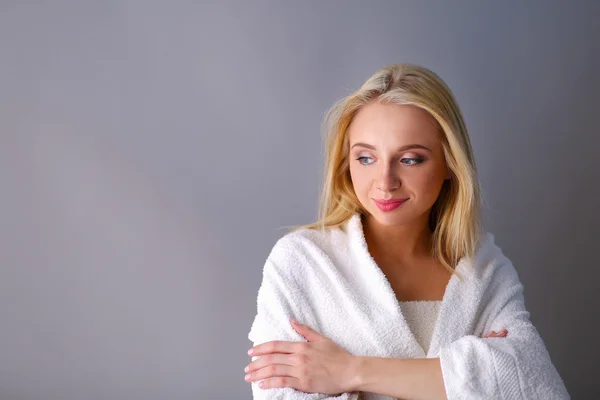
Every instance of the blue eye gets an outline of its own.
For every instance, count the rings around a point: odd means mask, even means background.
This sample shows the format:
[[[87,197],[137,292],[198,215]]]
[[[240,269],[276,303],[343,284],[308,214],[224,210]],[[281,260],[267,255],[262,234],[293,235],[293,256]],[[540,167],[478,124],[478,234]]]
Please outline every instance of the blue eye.
[[[366,159],[372,159],[371,157],[361,156],[363,157],[358,157],[357,159],[361,165],[368,165],[371,163],[367,164],[363,162]]]
[[[420,164],[424,162],[425,160],[421,158],[404,158],[400,161],[404,164],[409,166],[414,165]]]
[[[426,160],[422,158],[404,158],[399,161],[403,164],[409,166],[417,165],[422,163]],[[367,162],[367,160],[372,160],[372,157],[362,156],[355,159],[358,160],[361,165],[369,165],[373,162]]]

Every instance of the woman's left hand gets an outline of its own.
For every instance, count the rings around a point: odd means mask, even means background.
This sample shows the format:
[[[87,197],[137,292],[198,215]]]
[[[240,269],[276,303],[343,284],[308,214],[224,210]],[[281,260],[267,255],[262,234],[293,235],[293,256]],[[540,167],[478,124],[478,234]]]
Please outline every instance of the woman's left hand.
[[[308,340],[308,342],[273,341],[264,343],[253,347],[251,356],[261,356],[246,367],[246,378],[248,382],[262,380],[262,389],[290,387],[304,392],[330,394],[338,394],[352,391],[355,383],[355,363],[356,357],[328,338],[321,335],[309,327],[296,322],[291,324],[297,332]]]

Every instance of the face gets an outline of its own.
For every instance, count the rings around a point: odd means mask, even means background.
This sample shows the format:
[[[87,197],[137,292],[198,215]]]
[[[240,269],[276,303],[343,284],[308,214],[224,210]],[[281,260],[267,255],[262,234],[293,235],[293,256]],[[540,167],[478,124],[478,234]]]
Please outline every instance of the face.
[[[355,192],[362,205],[379,224],[389,226],[419,223],[426,224],[429,218],[429,213],[441,190],[444,180],[451,177],[446,164],[441,142],[442,134],[432,118],[425,110],[409,105],[383,104],[372,102],[361,109],[355,116],[349,128],[350,149],[349,153],[350,173]],[[403,202],[384,206],[377,200],[403,200]]]

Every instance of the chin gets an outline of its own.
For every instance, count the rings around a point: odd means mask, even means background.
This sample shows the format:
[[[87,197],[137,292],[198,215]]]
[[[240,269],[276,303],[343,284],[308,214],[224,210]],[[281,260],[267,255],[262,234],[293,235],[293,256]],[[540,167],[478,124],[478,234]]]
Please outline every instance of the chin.
[[[377,207],[373,210],[368,210],[372,218],[377,221],[378,224],[386,226],[397,226],[402,225],[407,223],[410,218],[406,215],[402,215],[401,210],[397,209],[392,211],[386,212],[381,211]]]

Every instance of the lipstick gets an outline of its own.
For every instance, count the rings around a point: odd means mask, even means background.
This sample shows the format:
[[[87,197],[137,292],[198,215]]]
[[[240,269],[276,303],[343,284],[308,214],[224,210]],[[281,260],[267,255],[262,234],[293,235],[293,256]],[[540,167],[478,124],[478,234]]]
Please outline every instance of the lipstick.
[[[407,199],[387,199],[389,200],[381,199],[373,199],[377,206],[381,211],[388,212],[393,210],[401,206]]]

